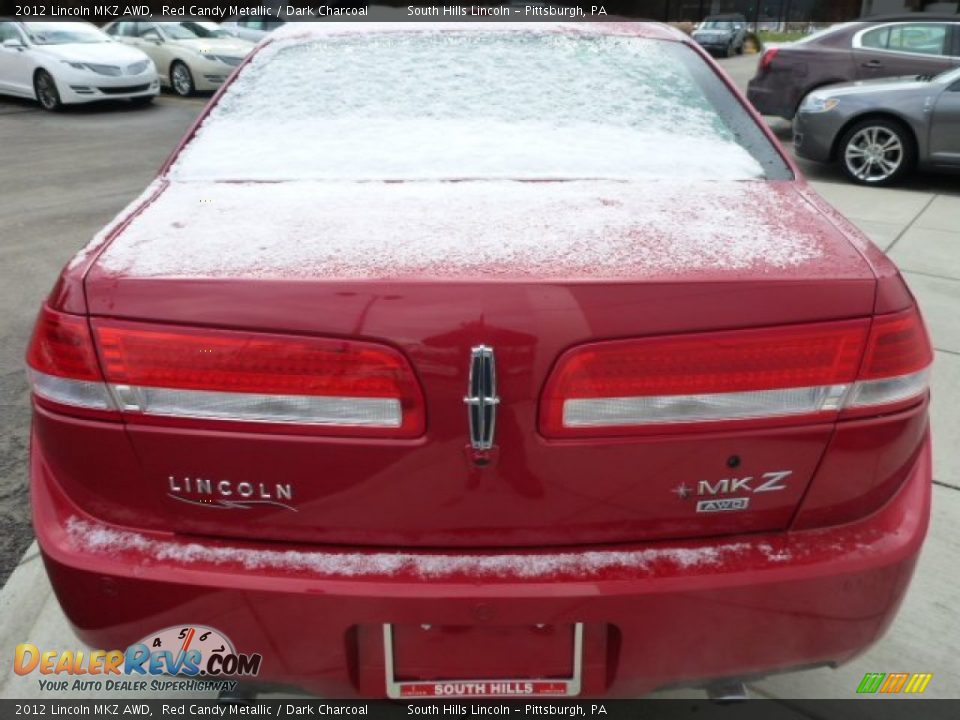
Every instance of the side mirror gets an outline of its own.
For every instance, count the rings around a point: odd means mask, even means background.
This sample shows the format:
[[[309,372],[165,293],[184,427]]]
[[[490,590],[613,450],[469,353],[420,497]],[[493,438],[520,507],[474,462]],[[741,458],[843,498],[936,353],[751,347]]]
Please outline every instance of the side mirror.
[[[2,47],[10,49],[15,49],[22,50],[26,47],[23,42],[20,38],[10,38],[2,41]]]

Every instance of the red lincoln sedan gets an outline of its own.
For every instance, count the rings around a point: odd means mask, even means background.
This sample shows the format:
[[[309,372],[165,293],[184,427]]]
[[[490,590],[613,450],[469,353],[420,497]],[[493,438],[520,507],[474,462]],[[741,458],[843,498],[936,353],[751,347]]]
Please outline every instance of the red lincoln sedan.
[[[813,191],[724,73],[684,35],[653,24],[395,24],[287,26],[258,47],[209,105],[150,187],[65,268],[39,315],[27,358],[34,402],[31,479],[36,534],[58,599],[82,639],[96,648],[122,648],[179,625],[185,650],[198,627],[216,629],[217,643],[262,656],[256,681],[298,686],[329,697],[637,696],[668,685],[711,686],[799,668],[843,663],[881,637],[897,613],[927,529],[931,482],[927,398],[932,349],[915,301],[891,261]]]

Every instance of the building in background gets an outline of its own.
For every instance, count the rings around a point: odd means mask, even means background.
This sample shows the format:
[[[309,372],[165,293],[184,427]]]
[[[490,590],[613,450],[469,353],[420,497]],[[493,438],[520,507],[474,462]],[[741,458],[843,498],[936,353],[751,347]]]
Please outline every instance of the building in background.
[[[960,1],[922,0],[587,0],[581,5],[602,4],[611,14],[652,20],[698,22],[708,15],[729,14],[741,14],[752,23],[783,25],[787,23],[821,24],[853,20],[862,16],[917,11],[960,14]],[[401,8],[410,5],[459,4],[464,5],[493,5],[522,4],[515,0],[375,0],[369,4],[373,7],[386,5]],[[341,6],[361,6],[367,4],[360,0],[253,0],[243,3],[251,7],[289,5],[301,7],[322,5]],[[169,1],[145,0],[142,5],[159,14]],[[60,0],[60,4],[66,6],[88,5],[90,0]],[[555,0],[531,0],[532,4],[548,3],[558,5],[578,4]],[[226,6],[237,4],[221,0],[215,4]]]
[[[946,2],[935,0],[863,0],[862,14],[865,16],[895,13],[906,11],[915,11],[932,12],[948,14],[953,13],[960,13],[960,3],[952,1]]]
[[[774,23],[821,23],[838,22],[856,19],[862,16],[908,12],[960,13],[960,2],[955,1],[947,2],[928,0],[621,0],[614,0],[608,7],[614,6],[622,14],[659,20],[678,21],[699,21],[708,15],[729,14],[742,14],[751,22]]]

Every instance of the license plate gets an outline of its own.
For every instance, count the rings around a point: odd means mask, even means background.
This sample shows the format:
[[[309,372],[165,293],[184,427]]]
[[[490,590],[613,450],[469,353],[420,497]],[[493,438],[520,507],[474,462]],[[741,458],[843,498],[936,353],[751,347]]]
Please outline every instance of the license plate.
[[[394,699],[435,698],[573,697],[579,695],[581,688],[583,623],[573,625],[573,641],[572,676],[568,678],[539,678],[449,679],[418,680],[414,681],[398,680],[395,676],[394,634],[392,625],[386,623],[383,628],[387,696]]]

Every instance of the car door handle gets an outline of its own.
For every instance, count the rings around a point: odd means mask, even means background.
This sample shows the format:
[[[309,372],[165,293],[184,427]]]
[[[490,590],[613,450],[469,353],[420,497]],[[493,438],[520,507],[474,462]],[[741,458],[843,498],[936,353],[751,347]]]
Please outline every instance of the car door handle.
[[[883,63],[878,60],[870,60],[870,61],[862,64],[862,67],[874,69],[883,67]]]

